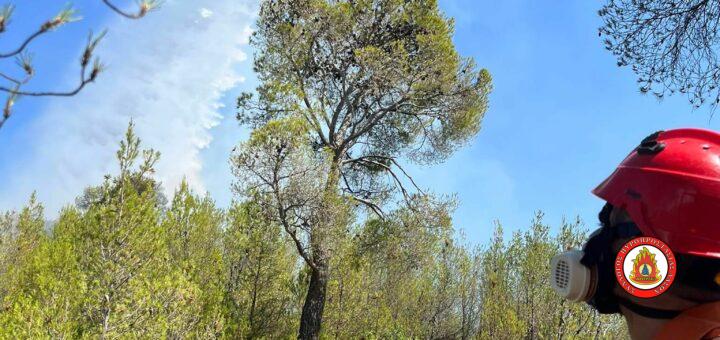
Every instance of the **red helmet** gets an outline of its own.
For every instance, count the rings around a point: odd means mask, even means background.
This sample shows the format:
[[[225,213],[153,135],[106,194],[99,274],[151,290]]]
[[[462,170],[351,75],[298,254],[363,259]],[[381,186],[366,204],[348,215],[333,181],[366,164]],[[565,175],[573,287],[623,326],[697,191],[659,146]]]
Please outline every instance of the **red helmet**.
[[[592,192],[616,207],[625,209],[644,235],[654,237],[664,241],[674,252],[714,258],[720,258],[720,134],[712,131],[699,129],[678,129],[667,131],[660,131],[644,139],[640,145],[630,153],[612,174]]]

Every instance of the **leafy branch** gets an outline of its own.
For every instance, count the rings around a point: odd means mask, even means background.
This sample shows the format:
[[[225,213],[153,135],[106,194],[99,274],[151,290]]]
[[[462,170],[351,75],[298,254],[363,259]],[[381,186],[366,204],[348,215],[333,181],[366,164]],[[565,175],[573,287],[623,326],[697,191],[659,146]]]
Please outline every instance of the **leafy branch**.
[[[720,104],[720,61],[717,54],[720,43],[720,37],[717,33],[720,16],[720,2],[705,0],[674,0],[670,1],[652,0],[609,0],[598,12],[604,23],[599,32],[607,49],[617,57],[617,66],[630,66],[637,76],[639,91],[644,94],[651,92],[658,100],[670,95],[678,94],[686,96],[694,109],[707,105],[713,110]]]

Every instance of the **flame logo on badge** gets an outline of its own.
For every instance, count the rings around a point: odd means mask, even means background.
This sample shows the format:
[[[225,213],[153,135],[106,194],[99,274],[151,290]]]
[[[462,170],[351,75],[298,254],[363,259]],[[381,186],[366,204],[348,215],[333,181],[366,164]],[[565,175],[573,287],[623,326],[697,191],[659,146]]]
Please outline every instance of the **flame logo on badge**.
[[[633,261],[633,269],[628,278],[633,282],[639,285],[652,285],[661,281],[662,279],[662,274],[658,268],[654,253],[647,249],[647,247],[642,247],[642,248]]]
[[[674,281],[677,270],[677,265],[675,257],[669,246],[662,241],[653,237],[641,236],[629,241],[618,251],[614,265],[617,282],[627,293],[640,298],[650,298],[661,295],[668,290]]]

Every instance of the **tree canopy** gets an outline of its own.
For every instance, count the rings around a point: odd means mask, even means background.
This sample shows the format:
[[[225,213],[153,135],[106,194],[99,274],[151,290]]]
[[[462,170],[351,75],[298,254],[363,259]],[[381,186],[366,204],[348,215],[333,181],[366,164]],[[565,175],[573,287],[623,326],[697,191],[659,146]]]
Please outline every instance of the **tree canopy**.
[[[630,66],[638,76],[639,89],[643,93],[652,93],[658,98],[678,93],[686,95],[694,109],[706,105],[716,108],[720,101],[720,65],[717,55],[720,44],[718,33],[718,20],[720,20],[720,4],[714,1],[702,0],[611,0],[598,12],[605,24],[600,29],[600,35],[604,37],[605,46],[617,57],[618,66]]]
[[[424,200],[422,191],[402,165],[403,160],[425,164],[442,161],[479,131],[491,87],[489,71],[478,69],[472,59],[460,57],[452,44],[453,22],[441,13],[435,1],[367,0],[359,1],[280,0],[263,2],[251,43],[256,49],[254,65],[260,81],[256,95],[245,93],[238,98],[238,120],[256,129],[249,140],[241,145],[233,158],[235,172],[239,179],[236,190],[247,197],[257,195],[292,239],[298,252],[312,272],[300,327],[300,337],[317,338],[320,331],[331,262],[359,206],[366,207],[380,218],[384,216],[383,205],[399,193],[406,204]]]

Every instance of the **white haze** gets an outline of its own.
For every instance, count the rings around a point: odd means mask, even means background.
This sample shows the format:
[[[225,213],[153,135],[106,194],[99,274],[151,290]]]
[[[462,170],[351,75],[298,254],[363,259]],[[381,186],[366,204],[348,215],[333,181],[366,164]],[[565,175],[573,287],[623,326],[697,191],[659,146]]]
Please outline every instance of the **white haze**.
[[[247,60],[247,42],[256,4],[237,0],[178,0],[164,2],[162,9],[139,21],[114,18],[107,26],[110,32],[97,52],[110,67],[97,81],[76,97],[53,99],[27,133],[36,136],[30,146],[31,160],[22,170],[9,174],[4,186],[0,187],[0,208],[17,208],[36,189],[51,219],[62,206],[73,202],[86,186],[100,183],[104,174],[116,172],[115,152],[130,120],[135,120],[137,132],[146,147],[152,147],[163,153],[156,174],[170,195],[184,177],[195,190],[203,193],[206,189],[201,175],[203,168],[201,152],[213,143],[213,129],[222,119],[222,96],[245,80],[237,65]],[[68,79],[73,79],[77,69],[69,68]],[[215,166],[228,166],[224,163]]]

